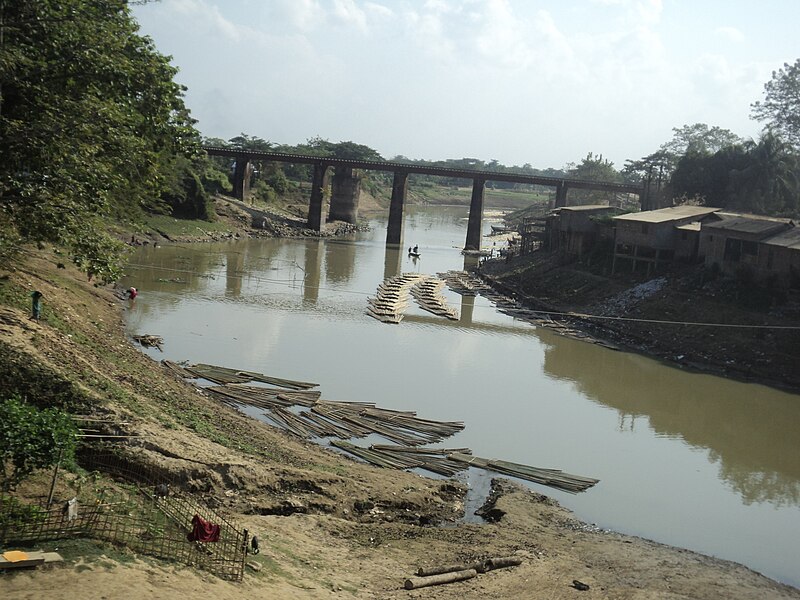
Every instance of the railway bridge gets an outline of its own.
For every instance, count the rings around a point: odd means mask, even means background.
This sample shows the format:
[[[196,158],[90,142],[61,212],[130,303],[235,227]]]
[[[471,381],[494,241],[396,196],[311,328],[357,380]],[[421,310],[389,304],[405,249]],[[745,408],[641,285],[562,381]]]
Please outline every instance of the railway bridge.
[[[485,185],[487,181],[498,181],[546,186],[556,189],[555,207],[567,206],[567,193],[569,189],[583,189],[637,194],[642,199],[644,191],[643,185],[624,184],[499,172],[435,167],[392,162],[343,159],[338,158],[255,151],[211,146],[203,148],[209,155],[228,157],[235,160],[233,188],[235,196],[243,201],[248,195],[252,161],[270,161],[294,164],[307,164],[313,166],[312,186],[308,217],[308,227],[320,232],[326,221],[323,191],[328,181],[329,169],[333,169],[332,191],[328,219],[356,223],[360,187],[360,178],[355,169],[393,172],[393,182],[386,242],[390,244],[402,244],[403,213],[407,190],[408,175],[413,173],[467,179],[473,181],[465,248],[468,252],[480,250],[481,232]]]

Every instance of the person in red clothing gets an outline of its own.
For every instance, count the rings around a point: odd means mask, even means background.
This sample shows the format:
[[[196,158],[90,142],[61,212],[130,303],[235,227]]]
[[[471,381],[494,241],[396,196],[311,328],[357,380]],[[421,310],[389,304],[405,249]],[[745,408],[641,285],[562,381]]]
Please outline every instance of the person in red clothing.
[[[128,291],[127,291],[129,299],[133,300],[137,297],[138,293],[137,289],[134,287],[130,287]]]

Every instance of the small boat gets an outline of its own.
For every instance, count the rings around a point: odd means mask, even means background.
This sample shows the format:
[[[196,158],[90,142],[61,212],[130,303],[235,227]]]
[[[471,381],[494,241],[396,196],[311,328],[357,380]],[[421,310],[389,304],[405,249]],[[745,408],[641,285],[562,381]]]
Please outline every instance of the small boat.
[[[498,226],[492,225],[491,227],[493,235],[494,234],[506,233],[512,231],[512,229],[504,225],[505,226]]]

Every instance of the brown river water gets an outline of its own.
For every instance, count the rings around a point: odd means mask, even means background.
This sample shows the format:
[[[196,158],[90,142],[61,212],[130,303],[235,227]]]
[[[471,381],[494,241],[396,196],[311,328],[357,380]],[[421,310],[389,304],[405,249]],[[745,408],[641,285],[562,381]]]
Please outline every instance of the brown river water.
[[[385,277],[401,271],[434,274],[463,267],[467,209],[452,206],[411,210],[405,220],[404,249],[385,248],[385,218],[371,221],[372,229],[347,239],[271,239],[142,248],[131,259],[125,283],[141,290],[127,314],[130,334],[155,334],[164,337],[164,351],[146,350],[153,358],[208,363],[319,383],[324,399],[373,402],[382,407],[413,410],[424,418],[464,421],[466,429],[444,443],[445,447],[470,447],[476,456],[502,459],[599,478],[599,485],[575,496],[531,483],[527,485],[557,499],[584,520],[606,528],[740,562],[770,577],[800,587],[800,396],[765,387],[684,371],[647,358],[566,338],[499,313],[487,298],[464,298],[446,289],[447,300],[461,312],[459,322],[436,317],[412,304],[400,325],[383,324],[366,315],[366,301]],[[471,503],[480,503],[491,477],[473,470],[463,478],[472,487]],[[405,247],[419,244],[421,258],[409,259]]]

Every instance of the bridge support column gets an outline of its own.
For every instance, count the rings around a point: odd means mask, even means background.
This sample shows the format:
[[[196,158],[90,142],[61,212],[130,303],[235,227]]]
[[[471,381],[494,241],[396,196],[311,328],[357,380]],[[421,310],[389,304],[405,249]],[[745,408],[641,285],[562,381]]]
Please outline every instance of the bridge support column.
[[[325,221],[323,209],[324,201],[324,188],[326,187],[328,166],[321,162],[314,165],[311,194],[307,224],[308,228],[318,232],[322,231]]]
[[[388,244],[402,244],[403,215],[403,209],[406,196],[408,172],[402,171],[394,171],[392,194],[391,200],[386,242]]]
[[[560,181],[556,187],[556,191],[555,208],[567,206],[567,194],[568,188],[566,182]]]
[[[484,195],[486,179],[477,178],[473,180],[473,186],[468,223],[468,227],[465,248],[468,251],[479,251],[481,244],[481,235]]]
[[[242,201],[246,201],[249,195],[250,181],[252,173],[252,166],[249,160],[245,157],[237,156],[234,169],[233,180],[233,191],[234,197]]]
[[[331,200],[328,218],[329,221],[337,220],[356,225],[361,185],[361,177],[355,174],[354,169],[343,167],[335,167],[332,182]]]
[[[563,206],[567,206],[567,190],[569,189],[566,181],[559,181],[556,187],[556,208],[559,208]]]

